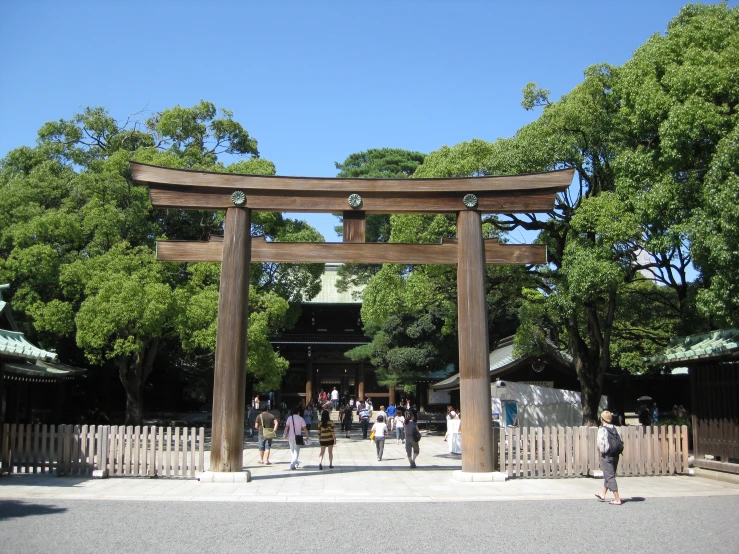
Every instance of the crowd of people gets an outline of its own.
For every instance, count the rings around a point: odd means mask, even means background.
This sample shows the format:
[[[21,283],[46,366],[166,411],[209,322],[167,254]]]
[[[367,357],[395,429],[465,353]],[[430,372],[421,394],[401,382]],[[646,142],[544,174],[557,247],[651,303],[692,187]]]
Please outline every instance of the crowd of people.
[[[256,430],[258,438],[259,464],[270,465],[270,451],[279,427],[283,426],[283,439],[288,441],[291,454],[290,470],[299,468],[300,447],[310,442],[310,429],[316,420],[320,447],[319,470],[323,470],[324,455],[328,452],[329,468],[333,468],[333,449],[337,442],[335,425],[331,418],[330,411],[339,408],[339,429],[346,439],[351,439],[353,424],[358,423],[364,440],[370,439],[374,444],[379,462],[383,458],[385,441],[394,435],[397,444],[404,444],[410,468],[415,468],[420,449],[419,443],[421,437],[417,424],[417,415],[409,400],[396,406],[393,402],[386,409],[383,404],[376,413],[371,398],[357,400],[351,399],[342,404],[335,387],[331,394],[321,391],[316,402],[312,401],[289,410],[283,401],[280,406],[278,418],[270,411],[274,403],[274,398],[263,400],[255,396],[248,414],[248,428],[251,437]]]

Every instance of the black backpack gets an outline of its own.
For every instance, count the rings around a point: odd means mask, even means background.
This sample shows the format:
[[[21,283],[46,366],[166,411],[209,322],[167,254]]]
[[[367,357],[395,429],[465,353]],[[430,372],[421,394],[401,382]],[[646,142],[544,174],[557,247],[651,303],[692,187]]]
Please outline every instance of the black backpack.
[[[422,437],[420,431],[419,431],[417,426],[414,426],[413,431],[412,437],[415,442],[420,442],[420,441]]]
[[[610,428],[606,427],[608,443],[608,450],[607,454],[614,455],[619,455],[623,452],[624,448],[624,444],[617,430]]]

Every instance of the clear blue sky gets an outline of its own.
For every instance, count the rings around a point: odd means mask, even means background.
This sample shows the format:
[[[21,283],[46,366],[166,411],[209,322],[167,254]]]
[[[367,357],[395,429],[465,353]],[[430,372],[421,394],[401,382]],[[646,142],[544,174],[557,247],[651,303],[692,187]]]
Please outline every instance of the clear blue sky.
[[[261,156],[274,162],[280,175],[336,176],[335,162],[344,160],[349,154],[371,148],[394,147],[427,152],[475,138],[490,140],[510,135],[537,116],[520,108],[521,88],[531,80],[550,90],[554,100],[581,82],[583,69],[594,63],[623,64],[650,35],[663,31],[685,2],[670,0],[465,2],[461,1],[232,1],[104,1],[0,0],[0,61],[2,65],[0,87],[0,157],[15,147],[34,144],[37,131],[45,121],[68,118],[88,106],[103,106],[118,120],[140,110],[157,111],[176,105],[191,106],[203,98],[230,110],[258,141]],[[331,241],[337,218],[325,215],[305,217]]]

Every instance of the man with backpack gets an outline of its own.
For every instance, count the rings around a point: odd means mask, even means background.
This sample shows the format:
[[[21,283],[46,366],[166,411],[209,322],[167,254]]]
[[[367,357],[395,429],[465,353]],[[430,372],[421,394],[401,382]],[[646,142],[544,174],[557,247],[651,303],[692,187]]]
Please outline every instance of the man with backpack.
[[[405,443],[406,452],[411,468],[416,468],[416,463],[415,461],[419,454],[419,443],[421,439],[421,435],[416,423],[416,415],[410,410],[406,412],[404,433],[406,438]]]
[[[596,493],[595,495],[600,501],[605,502],[607,493],[609,490],[613,492],[615,499],[609,502],[612,505],[621,505],[622,502],[619,495],[618,488],[615,477],[619,459],[624,447],[620,432],[616,426],[612,425],[612,421],[613,417],[610,411],[604,410],[601,415],[601,426],[598,431],[597,438],[597,446],[601,456],[601,467],[603,471],[604,481],[604,487],[600,494]]]

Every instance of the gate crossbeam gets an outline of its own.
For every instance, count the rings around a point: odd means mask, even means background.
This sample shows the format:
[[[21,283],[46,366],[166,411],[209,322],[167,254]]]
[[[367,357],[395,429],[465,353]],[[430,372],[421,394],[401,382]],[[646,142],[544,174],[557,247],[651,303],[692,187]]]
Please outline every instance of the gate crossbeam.
[[[406,264],[458,264],[458,239],[443,239],[440,244],[355,243],[304,243],[268,242],[262,237],[253,237],[251,245],[251,262],[327,263],[383,263]],[[221,262],[223,258],[223,240],[212,240],[207,242],[179,241],[158,241],[157,246],[157,260],[164,261]],[[484,240],[485,264],[543,264],[547,262],[545,245],[513,245],[499,244],[497,239]]]

